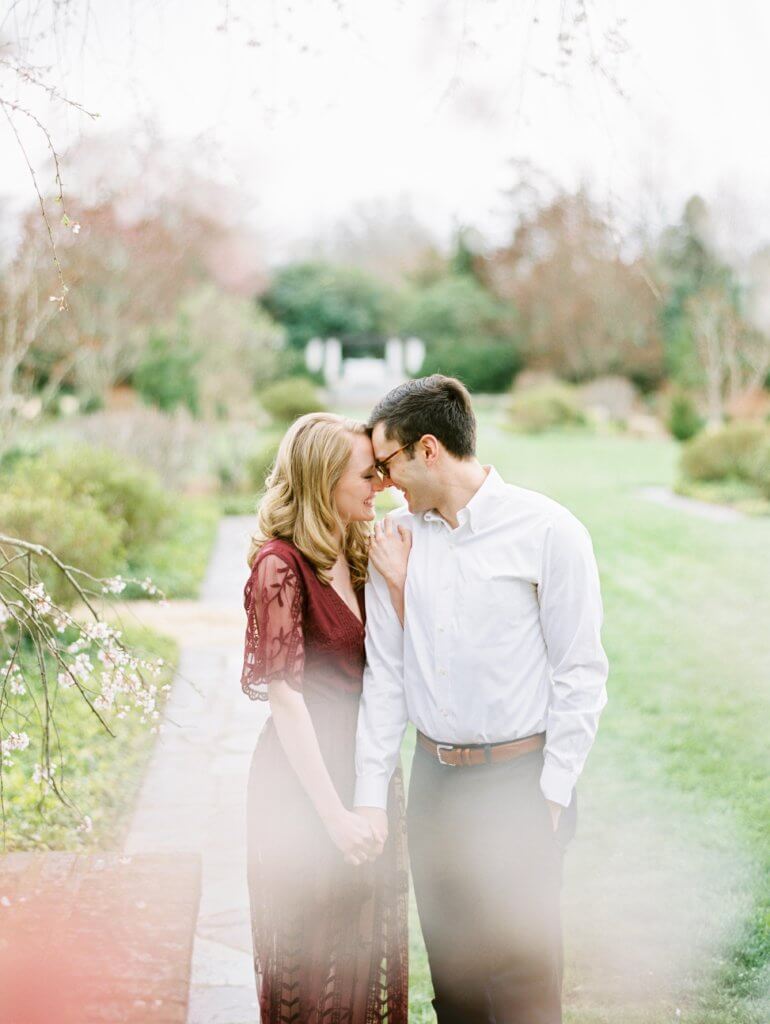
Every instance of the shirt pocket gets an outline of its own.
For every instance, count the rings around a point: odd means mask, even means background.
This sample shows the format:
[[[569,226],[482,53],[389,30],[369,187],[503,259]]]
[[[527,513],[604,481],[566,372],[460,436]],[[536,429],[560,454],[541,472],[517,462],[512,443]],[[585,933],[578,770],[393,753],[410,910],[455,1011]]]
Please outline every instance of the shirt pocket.
[[[478,646],[496,646],[510,642],[514,631],[537,610],[536,588],[531,582],[510,574],[494,573],[481,577],[472,579],[462,584],[463,590],[461,603],[463,624],[472,643]]]

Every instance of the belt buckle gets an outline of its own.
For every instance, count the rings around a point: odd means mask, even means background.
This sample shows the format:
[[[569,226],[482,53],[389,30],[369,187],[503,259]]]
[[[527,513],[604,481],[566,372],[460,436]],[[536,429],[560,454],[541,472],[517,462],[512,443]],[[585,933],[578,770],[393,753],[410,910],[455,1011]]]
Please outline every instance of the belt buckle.
[[[454,749],[453,745],[447,744],[437,743],[436,748],[438,760],[441,765],[448,767],[456,767],[456,765],[446,762],[442,758],[442,750],[450,751]]]

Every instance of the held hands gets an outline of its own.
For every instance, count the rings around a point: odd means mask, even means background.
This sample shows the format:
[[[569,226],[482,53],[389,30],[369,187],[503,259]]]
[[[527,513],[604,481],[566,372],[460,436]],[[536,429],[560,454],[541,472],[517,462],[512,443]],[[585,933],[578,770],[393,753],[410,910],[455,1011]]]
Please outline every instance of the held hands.
[[[377,857],[381,851],[381,845],[374,835],[373,830],[366,818],[343,807],[330,816],[324,819],[324,824],[331,839],[341,852],[346,863],[357,866]]]
[[[360,816],[367,821],[371,829],[372,834],[377,845],[376,852],[376,857],[381,854],[388,836],[388,820],[386,811],[378,807],[366,806],[358,806],[354,808],[356,814]]]
[[[395,525],[387,518],[375,524],[374,531],[370,541],[369,556],[375,567],[389,584],[402,588],[406,577],[408,560],[412,542],[412,532],[399,525]]]

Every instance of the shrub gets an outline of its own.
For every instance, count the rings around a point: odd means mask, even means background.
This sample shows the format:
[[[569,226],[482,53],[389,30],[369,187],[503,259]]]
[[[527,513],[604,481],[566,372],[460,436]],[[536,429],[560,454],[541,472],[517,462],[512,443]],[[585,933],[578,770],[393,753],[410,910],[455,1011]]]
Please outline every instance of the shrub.
[[[163,532],[174,510],[171,499],[156,476],[139,465],[106,449],[79,446],[75,448],[51,450],[39,458],[19,463],[13,478],[42,494],[61,490],[65,483],[73,501],[90,502],[110,521],[119,524],[121,541],[128,553],[154,540]]]
[[[439,373],[459,378],[472,392],[489,393],[507,392],[520,365],[520,359],[512,343],[483,341],[477,344],[446,341],[431,345],[420,370],[421,376]]]
[[[279,439],[273,439],[251,455],[246,461],[246,470],[251,490],[263,491],[266,478],[275,460],[279,443]]]
[[[751,461],[750,469],[753,481],[766,498],[770,499],[770,429],[768,429],[764,438],[760,443]]]
[[[688,441],[703,429],[704,422],[698,411],[691,397],[683,393],[678,393],[673,398],[670,405],[667,422],[668,428],[673,437],[681,441]]]
[[[735,422],[713,432],[702,433],[687,443],[682,453],[681,470],[685,478],[694,481],[718,481],[736,479],[753,482],[755,478],[755,462],[761,443],[768,435],[768,428],[760,424]]]
[[[211,437],[211,430],[201,422],[195,421],[187,410],[180,407],[169,415],[147,405],[128,410],[113,410],[80,417],[61,425],[60,432],[72,444],[78,443],[96,447],[107,447],[122,457],[138,463],[154,472],[170,489],[181,487],[194,475],[205,471],[207,444]]]
[[[263,408],[279,423],[289,423],[300,416],[310,412],[323,410],[324,406],[314,385],[307,378],[295,377],[274,383],[261,391],[258,397]]]
[[[185,406],[196,416],[199,412],[199,393],[195,367],[200,357],[189,349],[187,344],[175,343],[164,337],[155,335],[151,338],[139,364],[133,375],[134,386],[145,402],[169,413],[179,406]]]
[[[91,498],[76,494],[66,480],[56,473],[45,477],[14,479],[0,496],[0,532],[49,547],[64,563],[75,566],[98,577],[112,574],[123,563],[124,552],[122,544],[123,523],[118,520],[111,521]],[[71,605],[76,595],[61,573],[46,561],[40,568],[41,577],[55,601],[63,606]],[[23,568],[19,566],[18,575],[23,575]]]
[[[513,395],[508,406],[508,417],[510,425],[515,429],[528,433],[538,433],[553,429],[585,426],[587,422],[586,417],[580,406],[574,388],[560,384],[517,393]]]

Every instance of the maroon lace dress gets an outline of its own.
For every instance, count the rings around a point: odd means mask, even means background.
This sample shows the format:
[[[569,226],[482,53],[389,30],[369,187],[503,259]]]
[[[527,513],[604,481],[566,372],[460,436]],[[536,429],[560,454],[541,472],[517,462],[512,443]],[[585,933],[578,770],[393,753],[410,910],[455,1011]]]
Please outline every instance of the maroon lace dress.
[[[401,774],[394,776],[389,799],[390,836],[379,860],[356,868],[345,864],[287,759],[269,718],[254,749],[248,791],[248,871],[256,978],[262,1024],[407,1024],[407,867]],[[271,680],[282,680],[304,694],[326,766],[345,806],[353,807],[355,734],[364,663],[364,625],[331,586],[322,585],[309,561],[289,542],[274,539],[261,548],[244,592],[248,619],[242,685],[250,699],[266,699]],[[362,620],[364,613],[363,593],[357,593]]]

